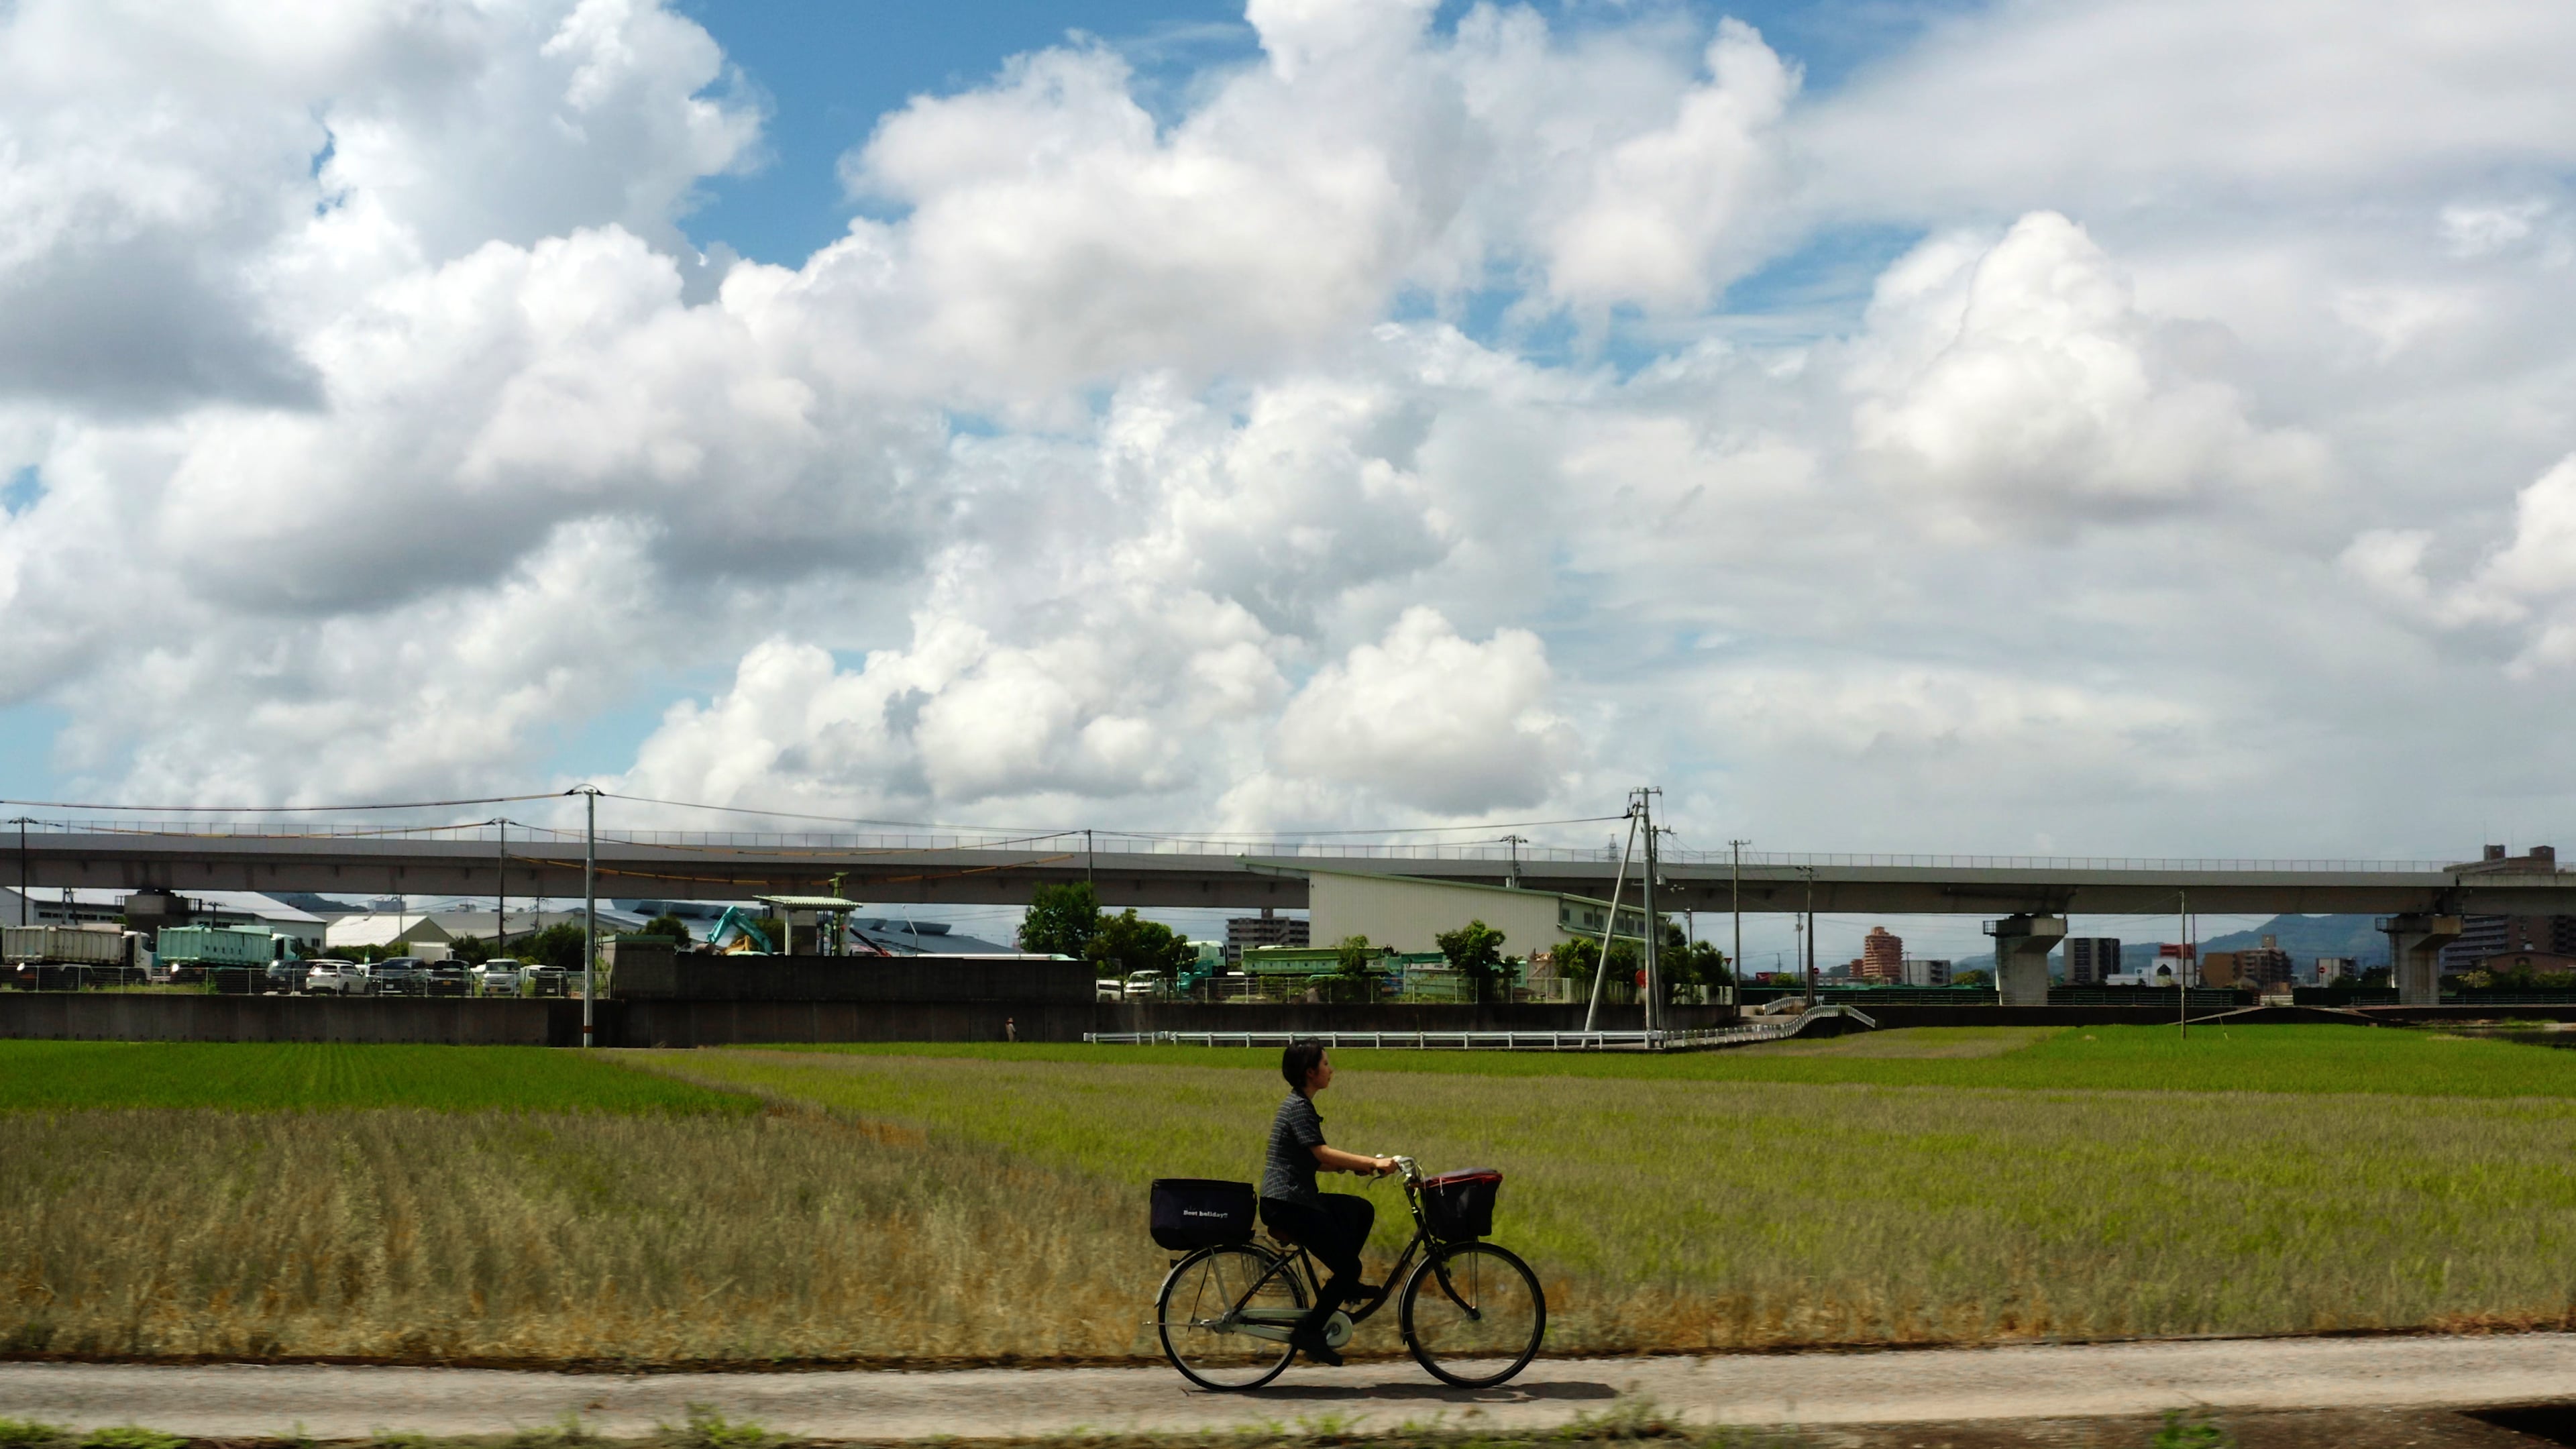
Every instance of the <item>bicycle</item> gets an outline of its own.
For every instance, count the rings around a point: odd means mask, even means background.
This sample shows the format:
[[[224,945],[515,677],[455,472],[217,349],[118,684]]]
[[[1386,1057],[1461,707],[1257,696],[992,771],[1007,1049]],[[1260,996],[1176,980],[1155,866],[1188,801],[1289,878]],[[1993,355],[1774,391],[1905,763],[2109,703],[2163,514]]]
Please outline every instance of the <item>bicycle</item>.
[[[1514,1253],[1484,1239],[1501,1174],[1478,1169],[1425,1179],[1413,1158],[1396,1157],[1415,1233],[1372,1296],[1332,1314],[1323,1338],[1338,1351],[1359,1324],[1396,1297],[1401,1335],[1413,1358],[1436,1378],[1461,1388],[1488,1388],[1510,1381],[1534,1358],[1545,1332],[1546,1303],[1535,1273]],[[1302,1243],[1252,1241],[1253,1190],[1249,1184],[1191,1180],[1156,1181],[1156,1240],[1167,1247],[1191,1249],[1173,1264],[1156,1298],[1156,1327],[1166,1355],[1185,1379],[1212,1391],[1243,1391],[1261,1387],[1283,1372],[1296,1355],[1289,1336],[1321,1293],[1322,1280]]]

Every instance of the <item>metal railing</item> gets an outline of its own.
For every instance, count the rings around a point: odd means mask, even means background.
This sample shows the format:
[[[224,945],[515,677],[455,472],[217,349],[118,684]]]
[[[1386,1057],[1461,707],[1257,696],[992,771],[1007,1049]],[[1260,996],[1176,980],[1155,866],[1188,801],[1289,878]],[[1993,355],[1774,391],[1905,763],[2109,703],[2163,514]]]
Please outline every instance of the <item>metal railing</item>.
[[[1355,1048],[1431,1050],[1586,1051],[1660,1051],[1716,1049],[1785,1039],[1797,1035],[1813,1022],[1836,1018],[1853,1020],[1872,1030],[1876,1020],[1849,1006],[1819,1006],[1794,1017],[1747,1023],[1733,1027],[1651,1031],[1347,1032],[1196,1032],[1084,1033],[1083,1041],[1099,1045],[1166,1045],[1251,1048],[1284,1047],[1298,1041],[1311,1041],[1330,1049]]]
[[[1445,861],[1522,865],[1615,863],[1617,846],[1511,845],[1498,841],[1444,842],[1358,842],[1277,837],[1174,834],[1114,831],[974,832],[713,831],[603,828],[598,837],[603,844],[676,849],[879,852],[920,851],[1009,851],[1035,856],[1212,856],[1278,860]],[[2197,874],[2311,874],[2324,873],[2548,875],[2566,872],[2477,870],[2478,862],[2309,858],[2032,856],[1914,853],[1746,852],[1740,865],[1753,870],[1849,869],[2175,872]],[[497,841],[505,832],[485,820],[422,824],[386,824],[336,820],[41,820],[31,827],[39,838],[69,834],[208,839],[448,840],[460,843]],[[509,843],[580,840],[578,830],[513,820],[505,830]],[[1710,867],[1736,864],[1737,858],[1724,851],[1672,849],[1660,856],[1664,863]]]

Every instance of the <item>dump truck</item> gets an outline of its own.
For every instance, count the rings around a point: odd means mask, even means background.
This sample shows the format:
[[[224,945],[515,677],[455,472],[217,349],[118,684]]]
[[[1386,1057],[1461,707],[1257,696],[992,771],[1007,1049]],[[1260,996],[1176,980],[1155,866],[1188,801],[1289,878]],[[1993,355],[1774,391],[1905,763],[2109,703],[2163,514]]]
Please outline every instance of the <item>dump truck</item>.
[[[256,927],[166,927],[159,933],[157,955],[162,968],[169,969],[185,966],[234,968],[263,967],[273,963],[301,960],[295,939]]]
[[[130,964],[135,934],[112,925],[74,926],[45,925],[0,927],[0,957],[11,963],[35,963],[112,967]]]

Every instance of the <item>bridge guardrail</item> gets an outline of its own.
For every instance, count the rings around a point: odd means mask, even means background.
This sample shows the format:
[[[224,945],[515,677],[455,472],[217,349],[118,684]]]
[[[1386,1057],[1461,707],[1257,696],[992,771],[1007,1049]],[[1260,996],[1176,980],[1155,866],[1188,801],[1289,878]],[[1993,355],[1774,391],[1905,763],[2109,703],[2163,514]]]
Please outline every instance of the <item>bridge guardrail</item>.
[[[1743,1024],[1735,1027],[1656,1031],[1353,1032],[1197,1032],[1083,1033],[1083,1042],[1098,1045],[1175,1045],[1217,1047],[1284,1047],[1298,1041],[1313,1041],[1329,1049],[1356,1048],[1429,1050],[1652,1051],[1712,1049],[1786,1039],[1816,1021],[1837,1018],[1856,1020],[1869,1029],[1876,1029],[1876,1020],[1849,1006],[1821,1006],[1789,1018]]]
[[[1507,845],[1501,842],[1355,842],[1263,837],[1064,830],[1017,832],[693,831],[609,827],[597,834],[602,844],[647,848],[777,851],[926,851],[1021,850],[1033,855],[1081,853],[1097,856],[1211,855],[1284,860],[1446,860],[1522,864],[1615,862],[1617,846]],[[1910,853],[1748,852],[1739,859],[1744,867],[1766,870],[1815,868],[1958,869],[2037,871],[2171,871],[2201,873],[2515,874],[2473,869],[2477,863],[2413,860],[2029,856]],[[452,823],[390,824],[337,820],[209,820],[38,820],[32,825],[37,837],[83,834],[216,839],[447,840],[523,846],[581,841],[581,830],[513,820],[504,832],[487,819]],[[1676,848],[1661,855],[1667,864],[1715,867],[1737,862],[1728,852]]]

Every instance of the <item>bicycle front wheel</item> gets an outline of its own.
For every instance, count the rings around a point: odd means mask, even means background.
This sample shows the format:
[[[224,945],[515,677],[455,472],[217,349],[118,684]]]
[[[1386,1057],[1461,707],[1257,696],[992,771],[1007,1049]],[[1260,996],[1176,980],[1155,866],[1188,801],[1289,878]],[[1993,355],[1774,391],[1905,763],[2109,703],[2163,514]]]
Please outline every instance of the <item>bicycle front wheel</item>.
[[[1432,1253],[1408,1280],[1401,1302],[1399,1322],[1404,1340],[1417,1361],[1435,1377],[1455,1386],[1481,1388],[1503,1384],[1519,1373],[1537,1352],[1545,1332],[1546,1308],[1543,1293],[1533,1271],[1511,1251],[1481,1241],[1451,1244]]]
[[[1307,1308],[1304,1286],[1293,1269],[1284,1268],[1264,1279],[1277,1257],[1258,1246],[1229,1246],[1198,1250],[1174,1266],[1157,1299],[1157,1328],[1166,1354],[1176,1369],[1199,1387],[1220,1391],[1248,1390],[1269,1382],[1285,1369],[1295,1352],[1285,1340],[1284,1324],[1292,1324]],[[1279,1334],[1274,1338],[1242,1330],[1248,1327]]]

